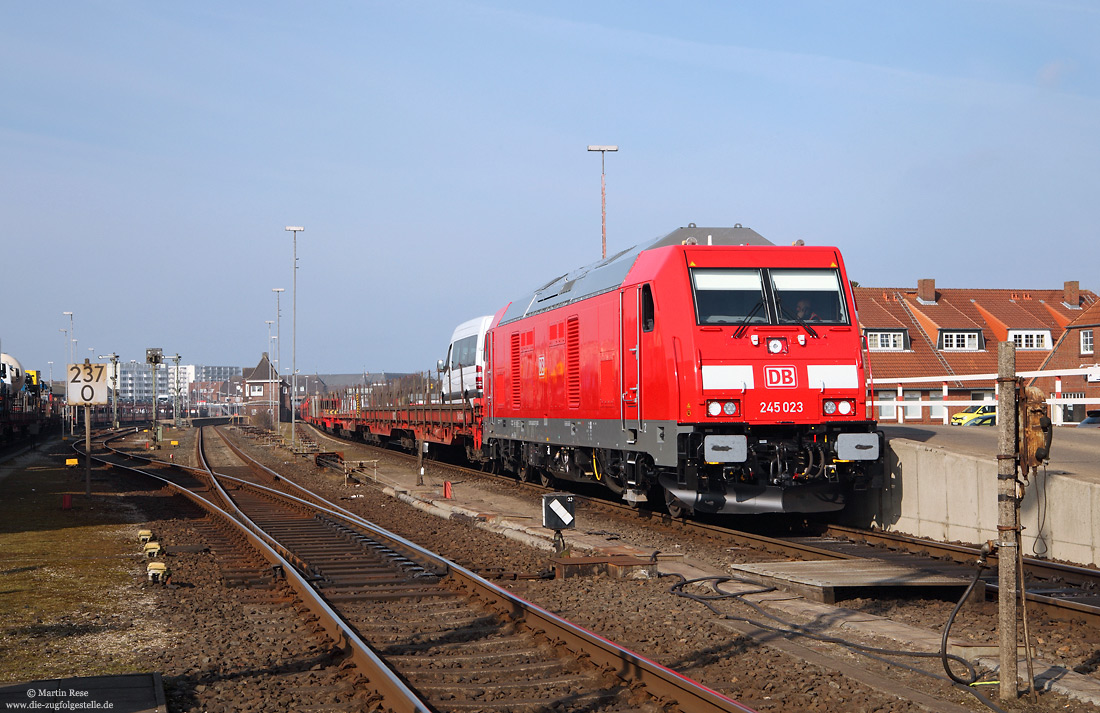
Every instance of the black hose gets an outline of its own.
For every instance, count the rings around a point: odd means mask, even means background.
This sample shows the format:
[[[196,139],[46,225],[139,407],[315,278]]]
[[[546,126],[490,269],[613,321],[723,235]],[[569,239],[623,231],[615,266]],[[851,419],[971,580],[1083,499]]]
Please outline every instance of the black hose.
[[[802,636],[819,642],[837,644],[888,665],[897,666],[918,674],[941,681],[942,677],[917,667],[881,658],[885,656],[921,658],[939,658],[943,660],[953,660],[965,666],[971,681],[960,686],[996,713],[1008,713],[971,686],[980,679],[972,664],[963,657],[943,651],[933,653],[879,648],[856,643],[837,637],[823,635],[769,613],[755,603],[745,599],[746,595],[759,594],[775,591],[776,587],[765,587],[735,594],[721,591],[718,587],[721,583],[733,581],[743,584],[757,584],[749,580],[731,576],[718,576],[702,577],[690,580],[677,573],[659,575],[674,576],[680,580],[669,589],[670,593],[690,599],[704,605],[719,617],[727,620],[744,622],[756,627],[781,634]],[[718,610],[711,602],[723,599],[734,599],[748,606],[763,616],[782,625],[777,626],[745,617],[730,615]],[[683,591],[684,586],[709,581],[715,595],[697,595]],[[977,576],[956,608],[956,613],[977,581]],[[948,670],[952,682],[956,684],[961,682]]]
[[[951,613],[944,628],[941,640],[940,655],[944,669],[951,680],[961,685],[969,686],[977,681],[972,667],[968,667],[969,680],[965,680],[957,676],[951,669],[949,663],[949,657],[947,653],[949,634],[955,618],[964,603],[969,597],[986,567],[983,557],[979,562],[974,578],[956,604]]]

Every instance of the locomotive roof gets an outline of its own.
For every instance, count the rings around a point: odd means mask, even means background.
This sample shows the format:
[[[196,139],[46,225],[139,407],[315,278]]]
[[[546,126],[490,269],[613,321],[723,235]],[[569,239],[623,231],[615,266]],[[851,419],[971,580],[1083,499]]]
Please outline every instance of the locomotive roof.
[[[555,278],[534,291],[511,303],[499,323],[504,324],[534,314],[566,305],[576,301],[618,288],[622,284],[640,253],[647,250],[668,246],[685,244],[690,238],[700,245],[774,245],[754,231],[739,224],[733,227],[717,228],[698,227],[691,223],[688,227],[681,227],[664,236],[628,248],[614,255]]]

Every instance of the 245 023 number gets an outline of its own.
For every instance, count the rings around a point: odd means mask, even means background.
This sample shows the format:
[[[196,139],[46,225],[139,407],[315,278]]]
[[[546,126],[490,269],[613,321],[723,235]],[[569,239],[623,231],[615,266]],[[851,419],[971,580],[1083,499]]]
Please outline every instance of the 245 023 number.
[[[804,407],[803,402],[797,401],[774,401],[770,402],[760,402],[760,413],[782,413],[787,414],[804,413]]]

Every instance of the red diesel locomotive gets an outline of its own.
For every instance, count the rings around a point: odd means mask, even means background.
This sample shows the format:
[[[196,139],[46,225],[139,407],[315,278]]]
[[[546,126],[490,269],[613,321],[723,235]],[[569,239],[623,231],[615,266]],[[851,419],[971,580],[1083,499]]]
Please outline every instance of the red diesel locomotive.
[[[482,455],[525,477],[547,473],[564,480],[601,482],[630,502],[662,495],[674,516],[692,513],[818,512],[842,509],[850,489],[881,486],[883,441],[868,413],[864,358],[851,289],[839,251],[832,247],[775,246],[747,228],[697,228],[693,225],[552,281],[498,312],[487,335]]]
[[[372,442],[413,444],[418,440],[463,448],[468,459],[484,467],[551,484],[555,480],[600,483],[634,504],[660,497],[674,516],[705,513],[824,512],[842,509],[851,490],[881,487],[884,446],[867,402],[865,362],[852,294],[839,251],[833,247],[775,246],[748,228],[698,228],[694,224],[551,281],[484,320],[476,342],[477,384],[470,390],[462,383],[461,404],[440,404],[394,410],[361,408],[356,398],[327,397],[303,405],[303,418],[329,431],[351,433]],[[470,364],[456,363],[453,344],[447,365],[461,370]]]

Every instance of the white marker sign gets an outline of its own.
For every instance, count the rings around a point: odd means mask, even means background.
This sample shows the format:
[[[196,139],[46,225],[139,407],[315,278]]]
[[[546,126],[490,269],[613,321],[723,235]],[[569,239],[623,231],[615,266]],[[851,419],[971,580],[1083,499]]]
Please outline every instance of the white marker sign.
[[[574,517],[569,512],[561,503],[559,500],[553,500],[549,506],[561,519],[564,524],[568,526],[573,521]]]
[[[84,363],[82,364],[69,364],[67,372],[67,386],[66,397],[69,405],[100,405],[108,403],[108,372],[106,364],[98,364]]]

